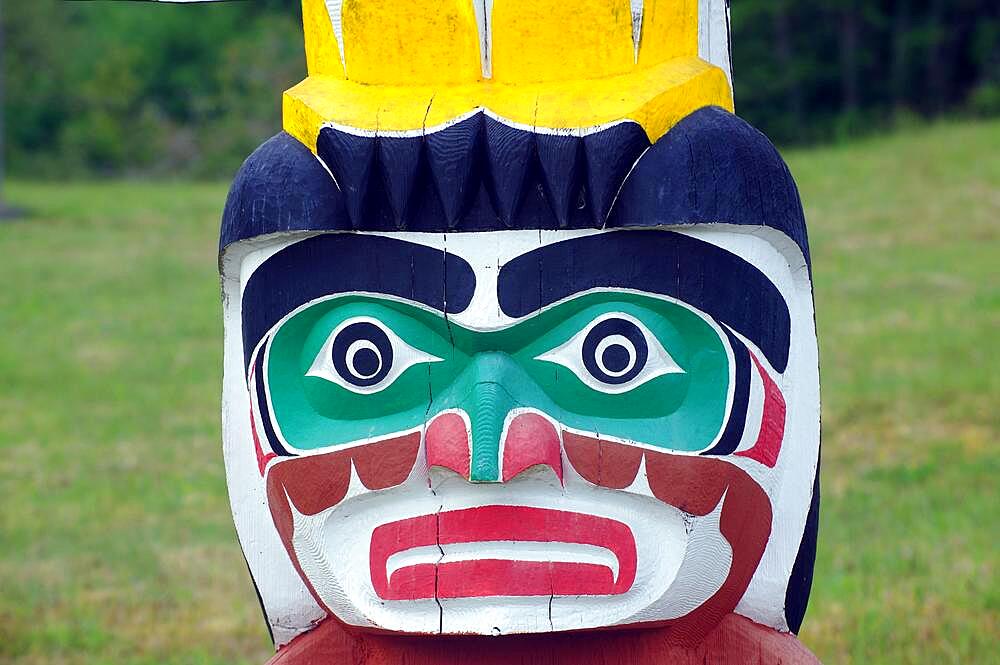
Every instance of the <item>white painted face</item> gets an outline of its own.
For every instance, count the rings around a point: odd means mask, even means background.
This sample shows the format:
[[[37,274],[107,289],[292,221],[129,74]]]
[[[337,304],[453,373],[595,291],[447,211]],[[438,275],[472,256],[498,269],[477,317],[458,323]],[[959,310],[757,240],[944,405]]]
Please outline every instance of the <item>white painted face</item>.
[[[223,265],[226,310],[225,453],[232,505],[240,539],[277,641],[282,644],[331,615],[346,624],[408,633],[499,634],[549,632],[657,622],[708,626],[732,609],[775,629],[787,628],[781,608],[809,509],[818,452],[818,376],[811,290],[803,256],[793,243],[777,233],[750,234],[728,225],[649,231],[515,231],[451,234],[297,234],[243,242],[228,250]],[[711,298],[650,283],[626,283],[598,265],[577,265],[580,274],[606,275],[603,286],[564,272],[541,277],[525,291],[524,276],[563,266],[566,255],[584,257],[583,243],[604,242],[616,266],[615,241],[640,236],[647,246],[676,242],[724,262],[747,256],[788,314],[787,340],[778,342],[715,308]],[[403,249],[399,257],[372,259],[369,284],[344,276],[344,238],[376,238]],[[297,247],[314,261],[288,276],[288,251]],[[421,266],[445,266],[443,274],[426,274],[428,284],[448,282],[445,292],[422,289]],[[393,280],[404,255],[405,277]],[[294,290],[270,281],[287,278]]]

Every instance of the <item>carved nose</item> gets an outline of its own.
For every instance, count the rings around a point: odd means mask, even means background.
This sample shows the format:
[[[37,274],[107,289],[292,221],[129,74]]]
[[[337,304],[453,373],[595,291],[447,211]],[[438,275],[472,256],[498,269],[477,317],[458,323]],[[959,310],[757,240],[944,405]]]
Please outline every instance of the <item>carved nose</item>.
[[[561,483],[563,478],[561,443],[558,431],[547,419],[537,413],[520,413],[510,420],[503,437],[501,473],[498,479],[507,482],[530,468],[541,466],[550,468]],[[472,454],[470,446],[470,427],[467,420],[457,413],[451,412],[438,415],[429,425],[425,435],[425,446],[428,466],[446,468],[466,479],[481,482],[490,480],[471,477],[470,469]]]

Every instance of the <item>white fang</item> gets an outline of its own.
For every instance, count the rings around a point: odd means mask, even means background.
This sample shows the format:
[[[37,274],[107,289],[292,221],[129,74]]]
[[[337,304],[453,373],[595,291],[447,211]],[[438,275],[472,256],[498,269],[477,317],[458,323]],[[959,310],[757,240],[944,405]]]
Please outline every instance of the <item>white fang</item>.
[[[480,46],[482,75],[484,79],[488,79],[492,78],[492,67],[491,58],[492,54],[491,33],[493,6],[494,0],[472,0],[476,17],[476,21],[480,39]]]
[[[342,10],[344,0],[325,0],[335,37],[337,41],[342,63],[346,74],[347,68],[344,45],[342,23]]]
[[[730,19],[729,2],[725,0],[699,0],[699,54],[700,58],[722,69],[726,74],[732,88],[732,64],[730,58]]]
[[[642,34],[644,7],[644,0],[631,0],[632,32],[632,38],[634,46],[634,62],[637,64]]]

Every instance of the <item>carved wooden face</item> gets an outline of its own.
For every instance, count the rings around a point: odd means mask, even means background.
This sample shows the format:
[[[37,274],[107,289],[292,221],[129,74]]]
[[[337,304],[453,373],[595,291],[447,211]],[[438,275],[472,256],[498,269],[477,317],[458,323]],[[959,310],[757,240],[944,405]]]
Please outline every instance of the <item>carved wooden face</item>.
[[[509,231],[457,233],[333,233],[286,235],[250,244],[231,259],[226,348],[244,350],[226,366],[227,461],[237,524],[268,615],[300,626],[328,614],[346,623],[408,633],[531,633],[667,622],[704,632],[734,608],[762,623],[784,627],[784,598],[809,508],[818,447],[818,383],[809,276],[787,247],[730,227],[617,230]]]

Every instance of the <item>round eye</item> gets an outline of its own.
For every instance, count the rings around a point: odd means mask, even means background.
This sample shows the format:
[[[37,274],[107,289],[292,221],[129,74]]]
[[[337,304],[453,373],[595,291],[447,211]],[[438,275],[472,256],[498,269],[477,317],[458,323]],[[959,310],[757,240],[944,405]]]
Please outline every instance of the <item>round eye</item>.
[[[626,384],[640,374],[645,367],[648,357],[648,346],[643,332],[637,325],[624,319],[612,318],[595,325],[585,337],[582,347],[582,359],[584,366],[594,378],[605,383],[615,385]]]
[[[573,371],[580,380],[593,389],[610,394],[626,393],[662,375],[684,372],[657,339],[638,319],[623,313],[613,313],[600,316],[562,345],[546,353],[536,356],[536,360],[558,364]]]
[[[386,332],[373,323],[365,322],[357,322],[349,325],[338,333],[334,339],[331,351],[331,360],[339,376],[346,382],[358,387],[369,387],[377,384],[391,372],[393,361],[393,351],[392,344]]]
[[[330,381],[350,391],[362,394],[369,394],[381,391],[390,385],[405,371],[416,364],[437,362],[441,359],[415,348],[404,341],[382,322],[368,317],[357,317],[343,322],[332,332],[315,358],[307,374]]]

